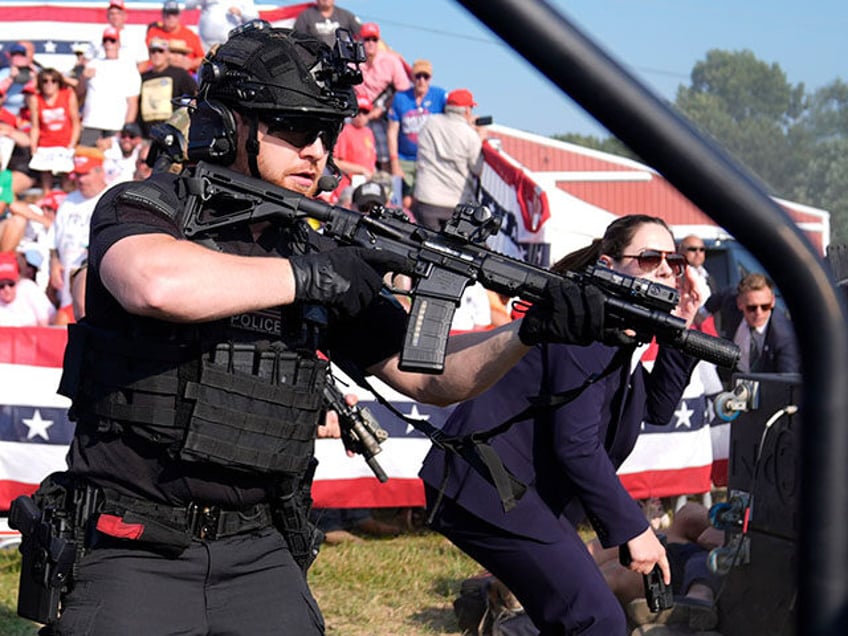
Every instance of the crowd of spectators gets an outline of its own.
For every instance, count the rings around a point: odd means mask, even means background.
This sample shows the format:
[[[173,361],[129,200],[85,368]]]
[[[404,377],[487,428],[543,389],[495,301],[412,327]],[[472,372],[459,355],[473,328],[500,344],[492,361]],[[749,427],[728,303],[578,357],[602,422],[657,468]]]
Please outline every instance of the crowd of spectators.
[[[123,0],[106,0],[101,36],[97,42],[74,44],[74,62],[67,68],[42,67],[31,42],[23,40],[5,48],[0,68],[0,252],[16,253],[20,271],[37,260],[36,285],[51,301],[50,324],[63,324],[73,318],[68,284],[73,271],[86,261],[86,225],[101,193],[117,182],[146,177],[151,172],[144,162],[150,147],[151,131],[156,124],[170,120],[181,100],[197,94],[197,72],[206,50],[225,40],[229,31],[259,16],[253,0],[222,2],[218,0],[164,0],[159,19],[149,24],[143,37],[127,27],[129,8]],[[367,60],[361,66],[364,82],[356,88],[360,113],[345,124],[334,153],[337,188],[322,195],[330,203],[351,205],[352,191],[366,182],[379,183],[392,205],[404,207],[411,219],[418,166],[418,138],[431,116],[450,110],[449,92],[431,83],[435,69],[427,59],[416,59],[411,65],[381,39],[379,24],[361,20],[331,0],[320,0],[300,13],[292,27],[333,45],[337,28],[348,29],[361,44]],[[481,290],[476,289],[459,310],[458,326],[476,328],[490,327],[489,319],[463,319],[464,307],[480,304]],[[478,157],[457,159],[458,164],[479,165],[481,130],[468,118],[468,131],[479,143],[467,144]],[[186,24],[182,9],[200,9],[198,24]],[[72,227],[73,249],[59,243]],[[468,102],[470,92],[454,91],[453,96],[461,95]],[[453,146],[443,149],[448,155],[458,150]],[[462,173],[460,180],[472,179],[475,175]],[[0,314],[0,326],[11,324]]]

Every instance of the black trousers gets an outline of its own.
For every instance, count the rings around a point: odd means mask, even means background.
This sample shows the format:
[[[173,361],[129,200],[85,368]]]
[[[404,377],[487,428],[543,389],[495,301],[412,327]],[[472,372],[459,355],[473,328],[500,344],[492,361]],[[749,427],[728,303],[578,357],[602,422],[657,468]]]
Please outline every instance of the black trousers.
[[[176,559],[133,547],[131,541],[114,542],[108,547],[95,547],[80,562],[78,576],[72,589],[63,600],[63,611],[53,634],[80,636],[114,636],[118,634],[202,636],[265,635],[319,636],[324,634],[323,618],[300,569],[293,560],[284,539],[271,527],[213,541],[195,541]]]

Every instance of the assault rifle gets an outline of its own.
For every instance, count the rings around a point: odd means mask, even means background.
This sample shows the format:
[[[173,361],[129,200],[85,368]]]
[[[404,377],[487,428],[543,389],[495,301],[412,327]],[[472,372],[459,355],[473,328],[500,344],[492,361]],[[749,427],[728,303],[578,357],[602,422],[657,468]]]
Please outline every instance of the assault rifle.
[[[367,407],[358,405],[352,406],[346,403],[344,396],[331,377],[325,382],[324,393],[325,404],[328,410],[332,410],[337,413],[343,442],[346,449],[363,456],[366,462],[381,483],[388,481],[388,476],[374,457],[382,451],[380,444],[388,438],[388,433],[380,426]]]
[[[261,221],[292,222],[310,217],[323,223],[323,233],[344,244],[389,252],[406,260],[401,271],[414,280],[410,317],[399,367],[406,371],[437,373],[442,372],[452,316],[466,286],[476,281],[489,290],[531,302],[545,301],[547,284],[561,275],[492,251],[481,244],[500,228],[500,219],[483,206],[459,205],[443,231],[434,231],[411,222],[401,210],[379,207],[366,214],[334,206],[215,165],[200,162],[188,172],[189,200],[179,220],[187,238],[197,238],[224,227]],[[564,274],[579,284],[594,284],[605,293],[605,326],[635,331],[637,341],[647,342],[653,337],[692,356],[731,368],[739,358],[739,348],[732,342],[687,329],[684,320],[669,314],[680,298],[675,289],[594,265],[585,271]]]

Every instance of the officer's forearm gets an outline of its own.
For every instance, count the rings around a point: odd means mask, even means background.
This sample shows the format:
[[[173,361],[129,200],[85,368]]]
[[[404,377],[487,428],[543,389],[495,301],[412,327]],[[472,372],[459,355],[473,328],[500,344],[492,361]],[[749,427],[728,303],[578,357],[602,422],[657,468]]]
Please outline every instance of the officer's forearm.
[[[216,252],[186,241],[179,241],[162,233],[126,237],[112,245],[103,257],[100,270],[103,283],[120,304],[131,313],[176,322],[196,322],[213,320],[238,314],[291,303],[294,298],[294,280],[289,262],[281,258],[236,256]]]
[[[529,348],[522,344],[517,335],[520,321],[514,321],[492,331],[473,332],[450,337],[443,374],[406,373],[399,370],[397,356],[376,365],[369,370],[399,391],[418,401],[444,406],[474,397],[493,385],[515,364],[525,355]]]

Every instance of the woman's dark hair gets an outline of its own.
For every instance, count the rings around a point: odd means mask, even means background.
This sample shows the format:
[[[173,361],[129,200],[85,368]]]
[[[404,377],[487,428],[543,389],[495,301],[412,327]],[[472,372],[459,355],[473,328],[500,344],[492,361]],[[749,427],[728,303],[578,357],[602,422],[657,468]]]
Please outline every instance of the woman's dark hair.
[[[596,264],[602,254],[606,254],[616,259],[621,258],[624,249],[632,240],[634,235],[643,224],[655,224],[662,227],[672,234],[671,230],[663,219],[643,214],[634,214],[621,217],[609,224],[602,239],[595,239],[589,246],[570,253],[554,264],[551,270],[556,273],[563,273],[569,271],[583,271],[587,266]]]
[[[45,68],[38,72],[36,81],[39,92],[43,91],[44,80],[48,78],[56,80],[60,89],[65,87],[65,82],[61,73],[57,70],[53,68]]]

